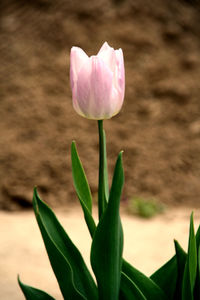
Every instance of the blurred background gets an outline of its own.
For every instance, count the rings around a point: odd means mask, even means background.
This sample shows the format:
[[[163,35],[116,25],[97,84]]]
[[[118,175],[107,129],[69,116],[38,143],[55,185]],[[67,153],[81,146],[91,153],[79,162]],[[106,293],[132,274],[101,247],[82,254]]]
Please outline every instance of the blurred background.
[[[72,180],[70,158],[70,145],[72,140],[76,140],[79,153],[84,165],[94,197],[97,193],[98,171],[98,139],[96,122],[79,117],[73,110],[69,82],[69,54],[72,46],[78,46],[84,49],[88,55],[96,54],[105,40],[115,49],[122,48],[124,53],[126,73],[126,94],[122,111],[114,118],[104,122],[107,135],[108,166],[111,174],[116,156],[120,150],[124,149],[125,186],[122,199],[124,203],[132,197],[154,198],[165,204],[174,205],[199,206],[200,186],[200,21],[200,5],[198,1],[142,0],[100,0],[96,1],[60,0],[1,0],[0,5],[0,126],[1,130],[0,149],[0,208],[6,210],[17,210],[31,207],[31,203],[33,186],[37,184],[41,197],[53,207],[67,206],[76,200]]]

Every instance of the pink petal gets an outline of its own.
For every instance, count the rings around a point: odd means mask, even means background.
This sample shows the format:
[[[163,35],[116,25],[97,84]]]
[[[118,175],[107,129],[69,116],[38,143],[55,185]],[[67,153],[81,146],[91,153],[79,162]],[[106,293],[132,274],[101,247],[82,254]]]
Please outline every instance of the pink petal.
[[[73,47],[71,48],[70,59],[70,78],[71,88],[73,88],[74,84],[77,80],[77,77],[80,70],[82,66],[89,58],[87,55],[81,48],[77,47]]]
[[[86,117],[88,116],[88,112],[90,99],[91,90],[90,81],[92,67],[91,63],[91,59],[88,59],[88,60],[82,67],[78,74],[76,86],[76,92],[74,95],[74,96],[76,100],[73,102],[74,106],[74,107],[77,111],[80,110],[82,114]]]
[[[98,116],[98,118],[105,118],[106,116],[110,116],[112,113],[110,99],[111,101],[112,86],[113,74],[104,62],[104,61],[97,56],[93,56],[95,57],[92,57],[92,67],[91,82],[93,97],[94,101],[92,101],[92,110],[94,115]]]
[[[112,73],[102,60],[96,56],[91,56],[88,63],[84,64],[80,71],[78,75],[77,88],[77,97],[79,106],[84,115],[89,118],[94,119],[103,119],[105,115],[111,115],[110,106],[110,98],[112,90]]]
[[[104,43],[104,44],[100,50],[97,56],[102,59],[105,63],[110,69],[114,74],[115,71],[115,63],[116,65],[115,58],[115,52],[113,48],[111,47],[106,43]]]
[[[124,97],[125,83],[125,78],[124,61],[122,49],[118,49],[120,50],[115,50],[116,60],[116,66],[115,81],[116,79],[115,85],[120,93],[122,94],[122,98]]]
[[[108,43],[106,42],[104,42],[104,43],[100,49],[97,55],[98,55],[103,51],[108,50],[110,47]]]
[[[112,95],[111,99],[112,107],[113,114],[112,116],[116,115],[121,109],[122,105],[123,105],[124,95],[124,94],[118,92],[117,89],[113,88],[112,91]]]

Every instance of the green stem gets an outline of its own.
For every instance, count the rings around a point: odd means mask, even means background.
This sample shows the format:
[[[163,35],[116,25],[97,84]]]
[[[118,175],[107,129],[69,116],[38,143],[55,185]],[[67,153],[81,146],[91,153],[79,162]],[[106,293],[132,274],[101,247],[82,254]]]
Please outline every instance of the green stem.
[[[107,158],[106,143],[106,137],[105,130],[103,130],[104,144],[104,193],[105,201],[105,205],[107,205],[109,196],[109,191],[108,176],[107,162]]]
[[[104,182],[104,152],[105,150],[104,145],[104,141],[103,124],[103,120],[98,120],[99,141],[99,177],[98,196],[98,206],[99,220],[101,216],[102,215],[105,208],[106,202],[105,203]]]

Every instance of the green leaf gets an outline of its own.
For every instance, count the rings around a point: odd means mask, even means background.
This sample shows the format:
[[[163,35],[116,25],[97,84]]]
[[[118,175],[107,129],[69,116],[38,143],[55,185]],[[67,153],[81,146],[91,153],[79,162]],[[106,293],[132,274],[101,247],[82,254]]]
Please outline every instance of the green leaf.
[[[34,189],[33,204],[36,217],[52,267],[59,284],[62,294],[65,299],[79,299],[92,300],[97,299],[97,289],[93,279],[86,266],[80,253],[70,239],[57,219],[55,215],[51,209],[40,199],[37,193],[36,189]]]
[[[177,266],[177,278],[176,289],[174,295],[174,300],[181,300],[182,298],[181,293],[182,295],[182,288],[183,276],[186,262],[187,256],[187,255],[180,245],[175,239],[174,241],[176,254]]]
[[[195,286],[194,291],[194,299],[196,300],[200,300],[200,227],[199,225],[196,235],[196,239],[197,255],[197,273]]]
[[[136,285],[126,274],[122,272],[121,275],[121,276],[120,295],[119,300],[147,300],[147,299],[139,289]]]
[[[109,198],[108,204],[100,220],[94,235],[91,251],[91,264],[98,283],[99,299],[118,300],[120,284],[121,270],[122,257],[123,241],[123,236],[119,212],[120,199],[123,185],[124,181],[124,176],[122,162],[122,153],[120,153],[117,160],[114,172],[113,180]]]
[[[106,142],[106,137],[105,130],[103,130],[103,136],[104,152],[104,184],[105,198],[106,202],[108,202],[109,196],[109,188],[108,177],[107,162],[107,157]]]
[[[27,285],[23,284],[20,280],[19,275],[18,277],[18,282],[22,291],[24,295],[27,300],[56,300],[51,296],[47,294],[47,293],[43,291]]]
[[[91,193],[85,173],[81,162],[78,155],[75,142],[72,142],[71,147],[71,152],[72,172],[74,185],[81,205],[84,213],[84,217],[90,233],[92,238],[97,227],[96,226],[94,220],[92,216],[92,198]]]
[[[194,230],[193,217],[193,213],[191,214],[190,223],[190,230],[189,237],[188,250],[188,254],[185,267],[183,279],[182,294],[182,300],[187,300],[191,299],[192,300],[194,299],[193,294],[196,279],[197,269],[197,257],[196,240]]]
[[[200,243],[200,226],[199,226],[197,231],[196,234],[196,244],[198,250]]]
[[[136,269],[127,262],[124,259],[122,265],[122,270],[139,289],[147,299],[160,300],[168,300],[168,299],[164,293],[160,288],[154,281],[147,277],[142,273]]]
[[[195,284],[194,293],[194,299],[196,300],[200,300],[200,246],[199,244],[198,251],[198,259],[197,264],[198,262],[197,275]]]
[[[171,259],[160,268],[153,274],[152,274],[150,278],[164,291],[167,296],[169,300],[173,299],[176,287],[177,277],[177,259],[175,254]]]

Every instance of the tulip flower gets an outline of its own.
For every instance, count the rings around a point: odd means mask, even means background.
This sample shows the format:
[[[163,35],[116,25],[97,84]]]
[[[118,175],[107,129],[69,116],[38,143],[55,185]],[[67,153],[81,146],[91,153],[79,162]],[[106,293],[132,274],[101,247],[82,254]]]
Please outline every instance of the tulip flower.
[[[97,55],[89,57],[80,47],[72,47],[70,57],[70,80],[72,92],[73,106],[77,113],[86,118],[98,120],[109,119],[118,113],[122,106],[124,98],[125,82],[123,53],[121,49],[115,50],[105,42],[101,48]]]

